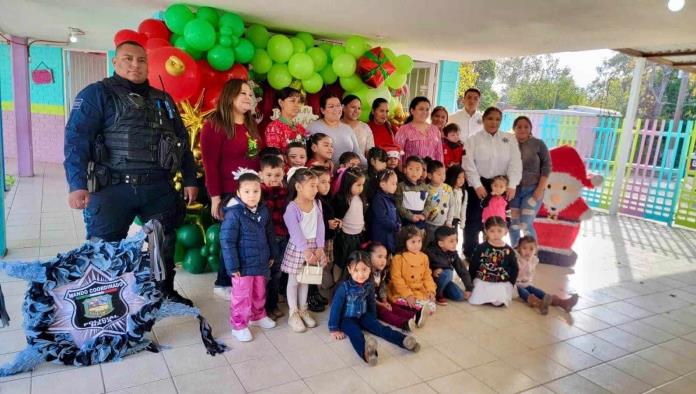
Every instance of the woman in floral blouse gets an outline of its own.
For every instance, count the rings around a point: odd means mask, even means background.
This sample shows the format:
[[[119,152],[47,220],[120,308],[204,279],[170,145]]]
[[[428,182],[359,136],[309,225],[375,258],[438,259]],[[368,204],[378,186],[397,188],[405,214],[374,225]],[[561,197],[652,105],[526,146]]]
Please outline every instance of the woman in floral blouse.
[[[286,87],[278,92],[276,96],[280,111],[280,117],[267,125],[265,132],[266,147],[275,147],[285,151],[289,142],[300,140],[303,141],[307,133],[302,125],[294,123],[295,117],[299,114],[302,103],[300,91],[290,87]]]

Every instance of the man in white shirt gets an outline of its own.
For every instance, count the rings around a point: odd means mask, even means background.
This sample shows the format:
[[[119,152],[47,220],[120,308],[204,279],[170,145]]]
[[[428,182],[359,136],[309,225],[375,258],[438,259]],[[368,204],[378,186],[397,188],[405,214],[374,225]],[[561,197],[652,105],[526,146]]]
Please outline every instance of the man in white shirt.
[[[460,141],[465,142],[466,140],[477,132],[483,129],[482,120],[482,113],[478,109],[480,101],[480,91],[475,88],[470,88],[465,91],[465,95],[461,98],[464,108],[449,117],[449,123],[456,123],[460,129]]]

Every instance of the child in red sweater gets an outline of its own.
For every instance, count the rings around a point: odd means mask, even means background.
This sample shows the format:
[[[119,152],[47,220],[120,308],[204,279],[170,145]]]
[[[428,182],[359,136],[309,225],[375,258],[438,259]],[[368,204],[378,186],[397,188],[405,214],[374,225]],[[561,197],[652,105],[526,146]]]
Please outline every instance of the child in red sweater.
[[[276,319],[285,315],[278,307],[278,301],[280,277],[281,276],[280,265],[289,237],[283,218],[287,195],[287,190],[283,183],[284,171],[284,162],[279,156],[272,154],[261,156],[260,167],[261,188],[265,204],[271,214],[271,218],[274,229],[275,239],[270,242],[276,242],[278,255],[273,257],[274,263],[271,267],[270,272],[270,277],[266,284],[266,301],[265,306],[268,316],[274,319]]]
[[[464,153],[464,147],[460,139],[460,127],[455,123],[450,123],[443,128],[444,139],[443,140],[443,146],[444,164],[446,168],[453,166],[461,166],[462,160]]]

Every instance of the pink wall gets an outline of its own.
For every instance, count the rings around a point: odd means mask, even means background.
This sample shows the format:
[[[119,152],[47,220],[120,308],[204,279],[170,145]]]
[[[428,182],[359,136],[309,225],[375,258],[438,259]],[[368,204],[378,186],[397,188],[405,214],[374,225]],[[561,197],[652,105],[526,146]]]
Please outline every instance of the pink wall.
[[[40,162],[63,163],[63,144],[65,121],[65,117],[45,114],[32,113],[32,139],[34,160]],[[5,157],[16,158],[17,154],[16,132],[14,115],[14,111],[2,111],[4,150]]]

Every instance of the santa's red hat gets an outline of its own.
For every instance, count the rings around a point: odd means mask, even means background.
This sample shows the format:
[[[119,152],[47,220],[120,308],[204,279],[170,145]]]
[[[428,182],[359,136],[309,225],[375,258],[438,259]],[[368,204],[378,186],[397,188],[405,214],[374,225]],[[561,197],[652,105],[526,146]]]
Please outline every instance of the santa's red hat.
[[[587,174],[585,165],[582,159],[576,150],[572,146],[564,145],[552,149],[549,151],[551,158],[553,172],[566,173],[579,180],[586,188],[593,188],[600,185],[604,179],[598,175]]]
[[[381,147],[385,150],[386,154],[387,152],[387,157],[390,158],[399,158],[399,160],[404,153],[401,149],[399,145],[395,144],[386,144]]]

